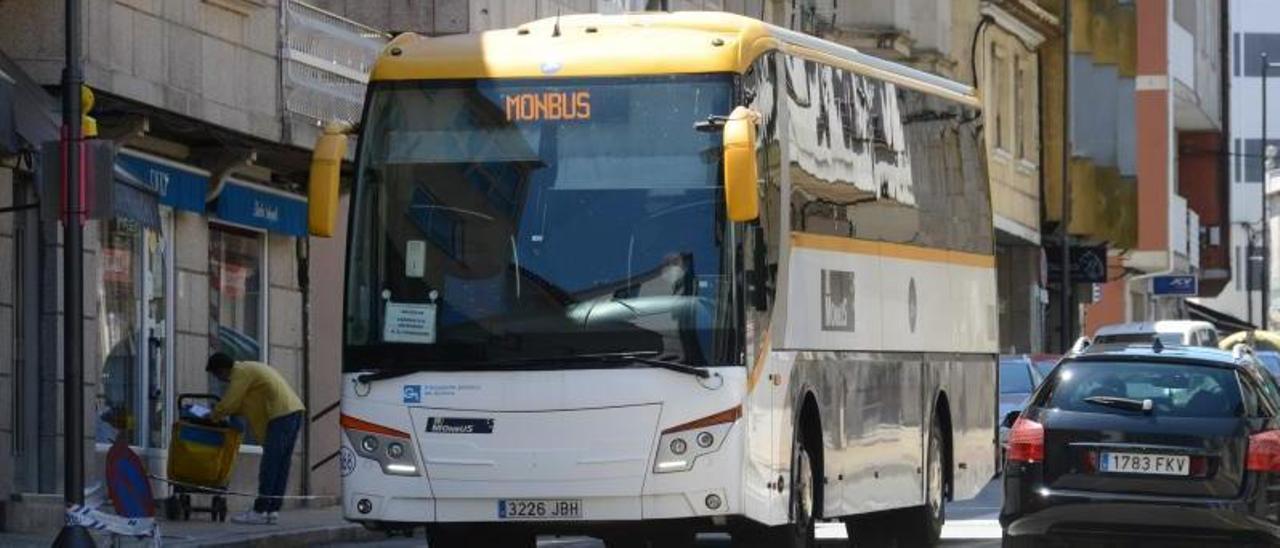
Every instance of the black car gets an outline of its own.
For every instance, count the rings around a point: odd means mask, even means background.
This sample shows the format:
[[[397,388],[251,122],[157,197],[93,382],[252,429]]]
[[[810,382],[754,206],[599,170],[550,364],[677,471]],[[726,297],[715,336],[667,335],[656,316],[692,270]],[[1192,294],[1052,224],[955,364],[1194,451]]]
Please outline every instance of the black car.
[[[1178,544],[1280,545],[1280,418],[1280,396],[1251,352],[1153,345],[1096,347],[1066,357],[1040,386],[1010,432],[1000,522],[1004,529],[1004,546],[1052,546],[1054,542],[1114,542],[1123,547],[1148,541],[1160,546]]]

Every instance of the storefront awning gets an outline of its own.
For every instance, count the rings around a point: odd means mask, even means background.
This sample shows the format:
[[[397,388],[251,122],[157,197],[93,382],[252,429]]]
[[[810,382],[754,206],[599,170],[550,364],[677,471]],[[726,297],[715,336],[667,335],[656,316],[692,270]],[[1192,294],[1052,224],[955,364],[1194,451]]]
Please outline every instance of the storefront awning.
[[[117,164],[114,168],[114,185],[112,198],[115,217],[131,219],[148,228],[159,229],[161,224],[158,207],[159,199],[159,194],[155,188],[137,179],[134,175]]]
[[[1219,332],[1224,333],[1234,333],[1238,331],[1252,330],[1257,329],[1257,326],[1236,317],[1190,301],[1186,301],[1188,313],[1191,319],[1206,321],[1212,323]]]
[[[206,210],[205,199],[209,184],[209,174],[197,169],[129,150],[122,150],[116,157],[117,171],[124,170],[145,186],[155,189],[160,203],[174,208],[203,214]]]
[[[264,186],[232,179],[226,181],[217,199],[216,216],[230,222],[292,236],[301,237],[307,235],[307,202],[304,197]]]

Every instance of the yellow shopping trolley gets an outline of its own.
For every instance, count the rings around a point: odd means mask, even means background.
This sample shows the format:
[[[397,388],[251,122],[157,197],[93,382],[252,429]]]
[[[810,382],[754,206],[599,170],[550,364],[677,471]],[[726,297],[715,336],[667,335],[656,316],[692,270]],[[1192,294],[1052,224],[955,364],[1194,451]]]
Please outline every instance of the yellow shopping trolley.
[[[180,394],[177,399],[179,418],[173,425],[168,453],[167,474],[175,492],[166,502],[166,516],[172,520],[189,520],[192,512],[209,513],[214,521],[226,521],[229,509],[223,493],[229,484],[230,477],[241,441],[241,432],[227,423],[216,423],[195,416],[187,412],[189,402],[200,400],[215,404],[219,400],[218,396],[209,394]],[[200,507],[192,505],[192,494],[211,494],[210,506]]]

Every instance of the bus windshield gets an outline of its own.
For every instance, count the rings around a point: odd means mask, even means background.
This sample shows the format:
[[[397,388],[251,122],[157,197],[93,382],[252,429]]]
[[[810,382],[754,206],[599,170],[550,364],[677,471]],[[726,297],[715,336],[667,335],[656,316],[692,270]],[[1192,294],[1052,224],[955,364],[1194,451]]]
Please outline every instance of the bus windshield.
[[[499,362],[554,366],[555,359],[626,352],[695,366],[740,362],[736,348],[731,227],[725,217],[720,179],[720,133],[695,131],[695,123],[731,111],[732,80],[724,74],[660,77],[416,82],[378,85],[371,94],[362,137],[349,245],[345,334],[347,370],[478,368]]]

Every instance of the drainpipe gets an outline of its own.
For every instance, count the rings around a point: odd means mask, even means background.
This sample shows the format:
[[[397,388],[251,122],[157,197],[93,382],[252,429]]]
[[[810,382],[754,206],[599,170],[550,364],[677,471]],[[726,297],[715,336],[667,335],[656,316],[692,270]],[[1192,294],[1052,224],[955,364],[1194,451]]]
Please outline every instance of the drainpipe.
[[[309,263],[310,241],[308,235],[296,239],[297,272],[299,286],[302,294],[302,308],[301,312],[302,330],[302,356],[301,379],[304,405],[308,407],[303,422],[303,441],[301,486],[303,495],[312,495],[311,484],[311,431],[310,408],[312,401],[310,394],[310,348],[311,334],[310,313],[311,309]]]

